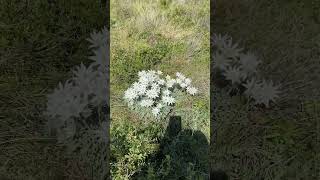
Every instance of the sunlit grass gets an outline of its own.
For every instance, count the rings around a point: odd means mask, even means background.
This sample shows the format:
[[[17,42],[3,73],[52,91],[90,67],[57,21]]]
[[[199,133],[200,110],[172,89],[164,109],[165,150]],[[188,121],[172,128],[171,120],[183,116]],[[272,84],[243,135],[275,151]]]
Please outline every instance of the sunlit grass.
[[[178,99],[176,115],[181,116],[183,130],[191,129],[195,132],[201,132],[209,143],[209,83],[209,29],[204,27],[205,25],[203,20],[209,18],[209,1],[190,1],[184,4],[169,0],[149,1],[140,1],[133,0],[129,1],[111,1],[111,20],[113,24],[111,28],[111,104],[111,113],[112,123],[119,124],[129,121],[133,122],[133,128],[141,128],[141,121],[147,127],[153,128],[155,122],[140,117],[123,104],[123,98],[124,92],[128,87],[131,82],[136,77],[137,71],[123,66],[132,66],[144,70],[152,69],[157,70],[161,70],[164,74],[168,74],[174,76],[176,72],[180,72],[191,78],[195,86],[201,90],[199,96]],[[149,164],[154,164],[150,167],[161,169],[154,169],[156,174],[148,174],[149,170],[143,163],[131,170],[137,172],[134,177],[139,176],[141,173],[149,177],[155,175],[159,178],[161,177],[174,178],[170,169],[160,168],[157,163],[165,162],[165,159],[156,159],[153,153],[149,153],[143,161]],[[159,124],[161,128],[155,129],[156,139],[155,143],[161,143],[167,123],[165,119]],[[177,172],[176,175],[197,177],[191,173],[199,174],[191,171],[187,175],[182,172]],[[121,176],[121,174],[115,167],[113,174],[116,176]],[[161,174],[161,171],[168,171],[169,175]],[[205,171],[201,176],[205,177],[209,174]],[[128,156],[134,159],[134,153]],[[143,132],[137,136],[145,136]],[[130,163],[121,166],[131,166]],[[112,163],[119,164],[116,160]],[[210,23],[207,21],[207,28]],[[122,64],[119,61],[127,62]],[[153,64],[156,60],[159,63]],[[126,79],[121,77],[131,77]],[[137,66],[138,61],[141,65]],[[128,173],[124,176],[128,177]]]

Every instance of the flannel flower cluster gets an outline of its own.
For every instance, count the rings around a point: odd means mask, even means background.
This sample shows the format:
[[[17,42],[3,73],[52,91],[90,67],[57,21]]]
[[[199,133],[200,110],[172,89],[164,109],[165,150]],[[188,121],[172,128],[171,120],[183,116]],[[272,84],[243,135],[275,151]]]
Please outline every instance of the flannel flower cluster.
[[[251,52],[243,52],[243,48],[240,48],[238,44],[232,42],[232,38],[227,35],[214,34],[212,39],[214,47],[215,48],[213,58],[214,64],[213,68],[220,71],[225,79],[231,83],[232,87],[237,87],[241,86],[246,89],[244,93],[249,99],[253,99],[256,104],[262,104],[269,108],[271,102],[275,102],[277,98],[279,98],[280,89],[280,85],[275,85],[272,80],[268,81],[264,79],[258,77],[257,67],[261,63],[255,55]]]
[[[176,101],[173,95],[174,90],[177,89],[184,91],[191,95],[196,95],[199,90],[191,85],[192,80],[186,77],[182,74],[178,72],[176,74],[176,78],[172,78],[168,75],[164,78],[162,78],[163,74],[161,71],[147,70],[149,71],[140,71],[138,74],[139,78],[137,82],[135,82],[125,91],[124,96],[125,101],[131,106],[137,105],[144,108],[152,108],[151,112],[155,117],[159,117],[163,109],[169,106],[173,106]]]
[[[105,27],[102,31],[91,33],[91,37],[87,39],[91,44],[89,48],[93,51],[93,55],[89,57],[93,62],[87,67],[82,63],[72,70],[73,76],[64,83],[60,82],[57,88],[55,88],[53,92],[47,96],[47,107],[45,114],[48,118],[48,123],[49,129],[57,129],[58,135],[62,136],[62,140],[68,137],[73,137],[76,132],[76,124],[83,118],[85,118],[91,115],[92,107],[105,106],[107,102],[107,92],[108,74],[107,61],[109,50],[107,41],[108,36],[107,35],[108,31]],[[103,131],[101,135],[105,134]]]

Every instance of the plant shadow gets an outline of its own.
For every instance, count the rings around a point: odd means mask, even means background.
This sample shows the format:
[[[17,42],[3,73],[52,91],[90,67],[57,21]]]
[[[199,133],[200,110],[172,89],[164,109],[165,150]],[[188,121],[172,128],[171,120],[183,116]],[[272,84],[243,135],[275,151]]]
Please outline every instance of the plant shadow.
[[[181,116],[171,116],[167,128],[163,137],[160,141],[160,145],[158,151],[148,157],[146,165],[140,169],[140,171],[134,175],[132,179],[209,179],[209,146],[208,141],[205,135],[200,131],[194,131],[190,129],[186,129],[182,130],[181,120]]]

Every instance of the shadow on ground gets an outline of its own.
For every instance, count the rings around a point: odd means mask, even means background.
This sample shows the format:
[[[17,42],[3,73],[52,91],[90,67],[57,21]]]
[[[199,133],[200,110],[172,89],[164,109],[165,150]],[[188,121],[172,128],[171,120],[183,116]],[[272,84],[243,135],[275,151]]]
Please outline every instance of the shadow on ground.
[[[193,131],[189,129],[182,130],[181,125],[181,117],[177,116],[174,116],[170,118],[169,124],[166,130],[163,138],[160,142],[160,146],[158,151],[154,154],[149,157],[146,165],[139,172],[134,175],[133,179],[209,179],[209,146],[208,141],[205,135],[200,131]]]

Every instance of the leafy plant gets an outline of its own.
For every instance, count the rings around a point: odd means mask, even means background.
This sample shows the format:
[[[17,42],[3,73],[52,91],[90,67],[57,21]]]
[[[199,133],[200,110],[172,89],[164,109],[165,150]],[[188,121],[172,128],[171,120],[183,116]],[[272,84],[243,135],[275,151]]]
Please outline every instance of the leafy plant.
[[[180,90],[185,91],[190,94],[194,95],[198,93],[197,89],[191,85],[191,79],[187,78],[182,74],[178,72],[176,73],[177,79],[171,78],[168,74],[165,79],[161,78],[162,72],[158,71],[149,70],[147,71],[142,71],[138,73],[139,77],[139,81],[132,84],[130,88],[128,88],[125,92],[124,98],[127,102],[132,108],[137,108],[133,105],[138,105],[144,108],[152,108],[152,114],[156,117],[160,117],[161,114],[167,115],[169,111],[170,113],[171,108],[175,103],[175,99],[173,95],[174,90],[178,88]]]
[[[47,107],[45,114],[48,119],[49,134],[56,135],[59,143],[63,144],[68,149],[70,153],[76,153],[80,155],[78,159],[94,169],[88,169],[87,175],[91,176],[92,173],[95,179],[103,179],[107,177],[109,173],[106,169],[106,165],[108,137],[108,124],[106,119],[108,112],[108,98],[107,94],[108,74],[108,32],[105,27],[102,31],[91,33],[91,37],[87,40],[91,43],[90,47],[93,51],[93,56],[88,57],[94,61],[87,67],[82,64],[72,70],[73,76],[63,84],[59,83],[58,87],[48,97]]]
[[[111,135],[112,139],[111,148],[111,174],[113,179],[129,179],[145,165],[145,161],[148,156],[156,151],[157,147],[157,137],[162,135],[157,133],[161,131],[161,126],[156,125],[144,127],[141,123],[138,127],[128,120],[124,120],[121,122],[115,122],[111,124]]]
[[[231,82],[231,91],[235,89],[239,92],[241,91],[241,88],[246,88],[244,93],[249,99],[253,99],[255,104],[260,105],[264,105],[265,107],[269,107],[271,102],[275,103],[279,97],[280,91],[280,85],[275,85],[272,81],[268,81],[264,79],[260,80],[257,72],[257,68],[260,62],[256,56],[251,52],[243,53],[243,48],[240,48],[238,44],[232,42],[232,38],[227,35],[213,34],[212,41],[214,45],[215,49],[213,57],[214,62],[213,69],[221,73],[225,81]]]

